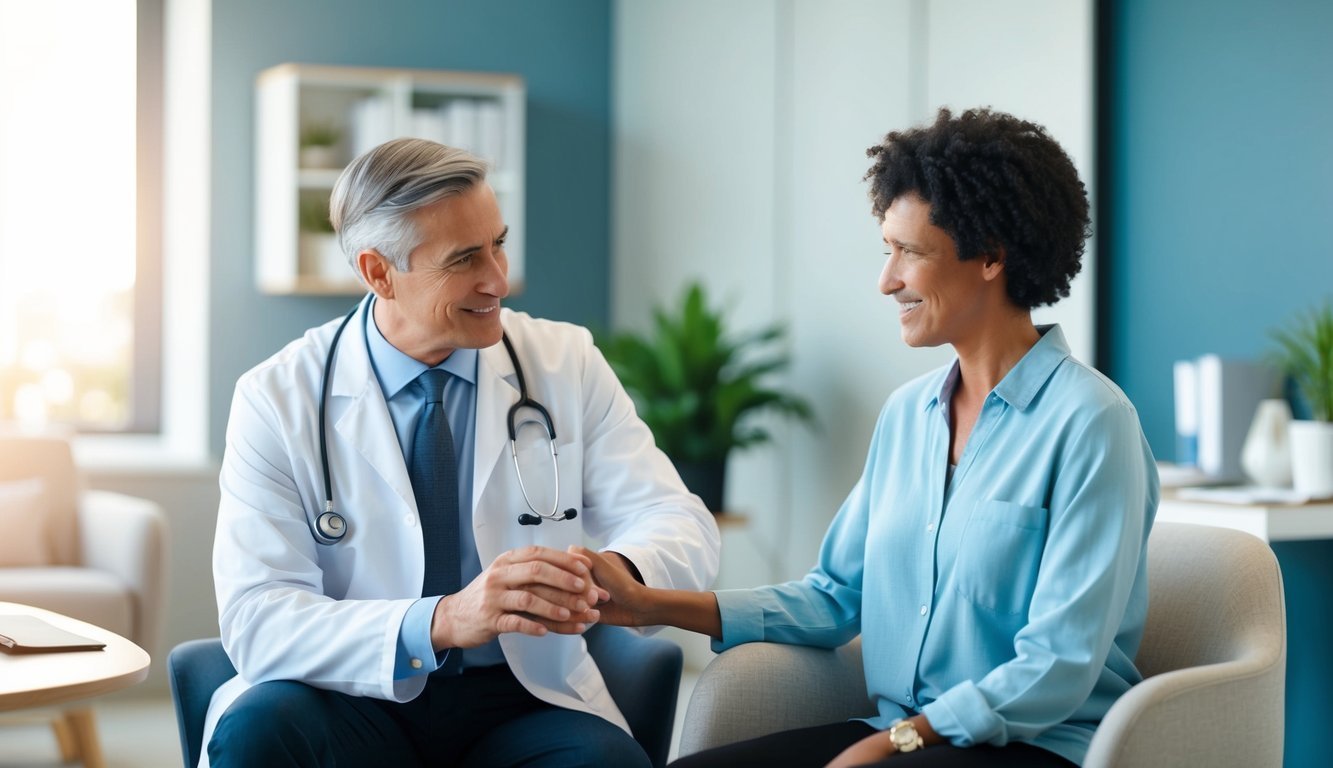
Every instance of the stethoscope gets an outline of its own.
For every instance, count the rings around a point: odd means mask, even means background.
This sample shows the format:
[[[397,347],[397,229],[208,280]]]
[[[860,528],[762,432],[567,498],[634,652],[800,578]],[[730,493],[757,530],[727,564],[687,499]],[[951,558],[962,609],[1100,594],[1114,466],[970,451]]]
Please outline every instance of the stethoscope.
[[[513,346],[507,335],[502,332],[502,341],[514,367],[520,393],[519,399],[508,411],[507,422],[510,451],[519,487],[530,513],[519,514],[518,521],[521,525],[538,525],[544,520],[564,521],[577,518],[577,511],[571,507],[559,512],[560,478],[558,468],[555,431],[551,417],[545,407],[529,396],[523,371]],[[336,351],[343,331],[361,307],[357,305],[343,320],[335,332],[327,354],[322,374],[318,409],[320,453],[325,497],[324,510],[310,526],[313,538],[320,544],[331,545],[343,539],[348,529],[347,520],[334,509],[326,434],[328,389]],[[547,512],[539,511],[530,499],[517,456],[516,442],[519,429],[528,424],[536,424],[544,430],[548,440],[555,487],[555,493],[551,509]],[[523,409],[536,412],[540,417],[519,418]]]

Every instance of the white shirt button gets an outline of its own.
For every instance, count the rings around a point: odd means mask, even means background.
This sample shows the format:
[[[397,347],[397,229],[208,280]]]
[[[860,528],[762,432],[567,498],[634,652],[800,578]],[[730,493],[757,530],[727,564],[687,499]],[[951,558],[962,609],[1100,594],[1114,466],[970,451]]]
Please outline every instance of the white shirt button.
[[[412,658],[410,661],[410,666],[414,669],[421,669],[423,666],[423,662],[418,658]]]
[[[928,607],[925,605],[921,605],[919,611],[921,616],[925,616],[928,612]]]
[[[935,528],[935,524],[936,523],[932,522],[927,525],[926,530],[929,532],[933,532]]]
[[[408,527],[415,527],[417,519],[415,515],[409,514],[404,517],[404,524]]]

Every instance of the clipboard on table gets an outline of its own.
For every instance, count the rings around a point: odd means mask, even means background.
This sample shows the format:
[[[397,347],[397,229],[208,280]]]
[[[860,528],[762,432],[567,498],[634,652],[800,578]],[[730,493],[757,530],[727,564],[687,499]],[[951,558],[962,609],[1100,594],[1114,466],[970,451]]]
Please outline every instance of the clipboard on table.
[[[0,615],[0,652],[12,654],[28,654],[58,652],[100,650],[106,647],[105,643],[59,628],[36,616],[22,615]]]

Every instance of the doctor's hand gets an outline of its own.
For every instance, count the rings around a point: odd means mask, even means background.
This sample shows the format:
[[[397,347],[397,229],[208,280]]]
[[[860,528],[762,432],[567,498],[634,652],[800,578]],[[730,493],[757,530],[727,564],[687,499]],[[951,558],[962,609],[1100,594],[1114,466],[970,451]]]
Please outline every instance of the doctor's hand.
[[[503,553],[473,581],[457,593],[446,596],[437,603],[431,626],[431,637],[435,650],[476,647],[492,640],[501,633],[515,632],[539,637],[551,631],[564,634],[579,634],[601,618],[595,607],[600,595],[591,577],[591,562],[585,557],[544,547],[531,546]]]

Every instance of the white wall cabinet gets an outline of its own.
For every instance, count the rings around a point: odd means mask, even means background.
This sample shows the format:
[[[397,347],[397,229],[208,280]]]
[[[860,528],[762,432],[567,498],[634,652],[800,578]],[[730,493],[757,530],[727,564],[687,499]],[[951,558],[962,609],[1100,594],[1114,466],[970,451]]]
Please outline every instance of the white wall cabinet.
[[[273,294],[358,294],[364,290],[344,255],[338,250],[328,222],[328,200],[337,177],[353,158],[381,143],[399,137],[420,137],[467,149],[491,163],[489,179],[511,232],[507,242],[511,283],[517,288],[523,281],[525,85],[516,75],[446,71],[385,69],[285,64],[261,72],[257,82],[256,191],[256,278],[261,291]]]

